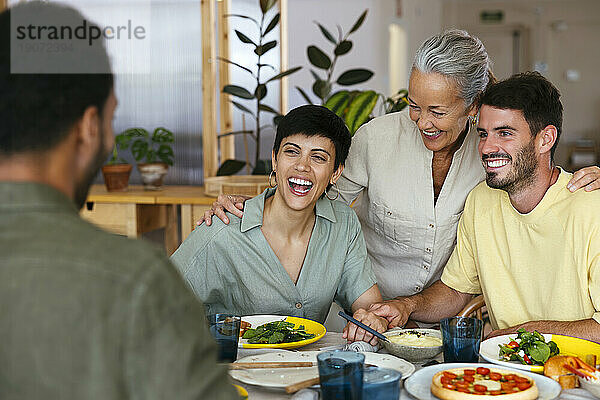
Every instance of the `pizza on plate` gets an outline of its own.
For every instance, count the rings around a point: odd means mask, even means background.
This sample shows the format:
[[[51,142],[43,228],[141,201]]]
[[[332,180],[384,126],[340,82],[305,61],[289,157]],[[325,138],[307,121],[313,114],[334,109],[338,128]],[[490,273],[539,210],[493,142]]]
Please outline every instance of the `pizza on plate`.
[[[484,396],[493,396],[499,400],[530,400],[538,398],[538,389],[533,379],[523,374],[513,371],[502,369],[482,367],[475,368],[457,368],[441,371],[435,374],[432,379],[431,391],[434,395],[443,400],[469,400]]]

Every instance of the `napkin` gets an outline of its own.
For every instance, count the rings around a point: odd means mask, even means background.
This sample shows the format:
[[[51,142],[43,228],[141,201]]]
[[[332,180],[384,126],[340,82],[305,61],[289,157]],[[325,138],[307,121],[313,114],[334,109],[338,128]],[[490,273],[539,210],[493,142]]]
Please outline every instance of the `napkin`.
[[[319,398],[319,391],[315,389],[311,389],[307,388],[308,389],[303,389],[299,391],[290,398],[293,400],[318,400]]]
[[[381,347],[382,346],[378,343],[374,346],[366,342],[362,341],[355,341],[357,342],[348,343],[344,346],[343,350],[345,351],[366,352],[377,352]]]

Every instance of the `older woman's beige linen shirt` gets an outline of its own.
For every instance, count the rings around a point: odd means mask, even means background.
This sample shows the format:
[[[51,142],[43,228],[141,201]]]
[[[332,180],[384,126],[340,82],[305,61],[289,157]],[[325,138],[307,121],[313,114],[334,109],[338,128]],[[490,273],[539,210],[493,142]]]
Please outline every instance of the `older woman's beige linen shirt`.
[[[432,167],[433,152],[427,149],[415,124],[409,117],[408,110],[376,118],[360,128],[354,136],[344,171],[337,184],[340,191],[340,198],[349,204],[356,199],[354,207],[361,223],[369,254],[379,287],[384,298],[412,295],[421,291],[440,278],[443,269],[455,245],[458,222],[462,212],[467,195],[485,176],[478,153],[478,137],[475,129],[471,128],[461,148],[454,154],[451,166],[437,201],[434,206]]]

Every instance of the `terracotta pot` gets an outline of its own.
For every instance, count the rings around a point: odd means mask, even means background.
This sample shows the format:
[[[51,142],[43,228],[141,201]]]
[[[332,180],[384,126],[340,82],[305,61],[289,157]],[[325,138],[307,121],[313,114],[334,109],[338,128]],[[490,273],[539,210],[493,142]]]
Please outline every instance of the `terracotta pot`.
[[[116,164],[114,165],[106,165],[102,167],[102,172],[106,186],[108,191],[125,191],[128,189],[128,185],[130,174],[132,169],[132,165],[128,164]]]
[[[137,165],[139,171],[141,175],[142,181],[144,185],[144,189],[149,190],[158,190],[162,189],[163,179],[166,174],[168,170],[168,165],[165,163],[143,163]]]

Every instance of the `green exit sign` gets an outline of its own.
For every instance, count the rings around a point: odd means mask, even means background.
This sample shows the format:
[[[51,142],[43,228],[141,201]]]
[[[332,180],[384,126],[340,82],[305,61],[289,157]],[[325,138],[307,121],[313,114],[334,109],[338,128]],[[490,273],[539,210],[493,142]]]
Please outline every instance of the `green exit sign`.
[[[480,21],[486,23],[499,23],[503,21],[504,17],[504,12],[501,10],[485,10],[480,12]]]

